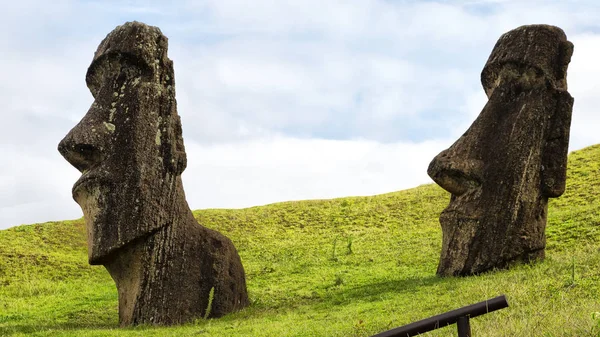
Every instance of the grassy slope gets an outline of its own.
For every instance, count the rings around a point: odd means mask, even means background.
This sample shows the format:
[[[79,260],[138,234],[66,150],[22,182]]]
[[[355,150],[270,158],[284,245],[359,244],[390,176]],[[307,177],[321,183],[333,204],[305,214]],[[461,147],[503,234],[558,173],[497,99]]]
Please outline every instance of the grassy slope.
[[[597,200],[600,190],[600,144],[572,153],[569,158],[569,175],[566,194],[550,203],[547,258],[544,262],[466,278],[436,278],[435,273],[442,235],[436,218],[448,201],[448,194],[434,185],[426,185],[404,191],[369,197],[357,197],[328,200],[289,202],[238,210],[202,210],[194,213],[201,223],[224,233],[234,241],[245,265],[252,306],[242,311],[217,320],[200,320],[186,326],[167,328],[142,327],[117,329],[117,296],[114,284],[102,266],[88,266],[83,221],[79,220],[16,227],[0,232],[0,335],[140,336],[369,336],[378,332],[504,293],[509,298],[510,308],[480,317],[471,322],[474,336],[599,336],[599,321],[591,316],[600,309],[600,204]],[[454,328],[442,328],[426,336],[456,336]]]

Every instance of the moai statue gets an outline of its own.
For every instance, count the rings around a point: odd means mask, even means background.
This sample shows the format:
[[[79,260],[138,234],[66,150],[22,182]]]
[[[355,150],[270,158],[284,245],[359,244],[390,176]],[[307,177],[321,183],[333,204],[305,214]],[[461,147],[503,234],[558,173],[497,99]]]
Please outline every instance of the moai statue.
[[[481,81],[489,100],[480,114],[470,127],[453,145],[436,156],[429,165],[428,174],[440,186],[451,193],[450,203],[440,216],[443,235],[442,252],[437,272],[439,276],[471,275],[497,268],[505,268],[515,261],[532,261],[544,258],[548,198],[561,196],[565,189],[568,145],[573,99],[567,91],[566,74],[574,47],[560,28],[547,25],[530,25],[520,27],[502,35],[496,44],[481,74]]]
[[[89,264],[104,265],[116,283],[119,301],[119,320],[122,326],[141,324],[168,325],[182,323],[202,316],[219,317],[248,305],[244,268],[233,244],[226,236],[197,224],[186,201],[181,176],[187,164],[180,120],[176,108],[173,62],[167,57],[167,39],[158,28],[135,22],[128,22],[112,31],[100,44],[86,75],[86,82],[95,100],[87,113],[59,144],[58,151],[83,174],[73,187],[73,197],[83,210],[87,231]]]

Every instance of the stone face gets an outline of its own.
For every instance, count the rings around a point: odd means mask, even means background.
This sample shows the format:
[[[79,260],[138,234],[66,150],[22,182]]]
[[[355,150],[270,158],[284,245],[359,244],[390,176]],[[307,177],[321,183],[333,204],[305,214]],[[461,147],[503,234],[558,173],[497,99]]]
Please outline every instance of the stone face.
[[[217,317],[242,308],[248,304],[244,270],[239,256],[232,242],[226,236],[197,224],[187,204],[180,176],[186,166],[186,155],[183,142],[181,124],[176,107],[173,63],[167,56],[167,38],[156,28],[137,22],[128,22],[112,31],[100,44],[86,75],[86,82],[95,100],[88,112],[58,145],[59,152],[83,174],[73,187],[73,197],[83,210],[87,228],[89,263],[104,265],[116,283],[119,296],[119,316],[121,325],[140,324],[176,324],[204,316],[209,307],[209,297],[213,297],[209,317]]]
[[[544,25],[521,26],[501,36],[482,71],[481,80],[489,100],[473,124],[453,145],[436,156],[429,165],[428,174],[439,185],[452,194],[449,205],[440,216],[443,235],[442,251],[437,273],[442,276],[475,274],[497,268],[506,268],[514,261],[530,261],[544,258],[548,198],[561,196],[565,189],[568,145],[573,99],[567,91],[566,72],[574,48],[560,28]]]

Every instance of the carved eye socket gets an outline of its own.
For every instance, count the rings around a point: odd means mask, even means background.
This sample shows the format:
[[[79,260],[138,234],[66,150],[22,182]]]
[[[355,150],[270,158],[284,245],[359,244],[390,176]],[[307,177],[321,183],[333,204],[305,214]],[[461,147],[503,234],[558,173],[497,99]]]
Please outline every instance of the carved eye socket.
[[[132,55],[124,54],[109,53],[100,57],[93,62],[88,69],[86,77],[86,83],[94,98],[98,95],[101,89],[106,85],[113,84],[115,80],[120,79],[123,81],[132,80],[137,77],[141,77],[143,81],[148,81],[152,76],[152,69],[140,59]]]
[[[120,70],[120,66],[118,62],[111,62],[107,56],[97,60],[89,67],[87,72],[86,79],[87,85],[95,99],[100,91],[102,87],[106,85],[108,81],[115,79],[119,74]]]

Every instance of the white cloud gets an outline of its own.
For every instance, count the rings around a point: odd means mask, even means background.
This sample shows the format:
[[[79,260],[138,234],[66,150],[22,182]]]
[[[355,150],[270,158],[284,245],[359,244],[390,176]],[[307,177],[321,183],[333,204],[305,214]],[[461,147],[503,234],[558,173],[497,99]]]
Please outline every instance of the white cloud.
[[[192,208],[215,208],[246,207],[288,200],[333,198],[354,195],[371,195],[409,188],[430,181],[426,173],[427,167],[432,158],[449,145],[450,141],[431,141],[420,143],[398,143],[384,144],[363,140],[340,141],[317,139],[298,139],[283,137],[274,137],[238,144],[203,145],[187,142],[188,167],[182,176],[188,201]]]

